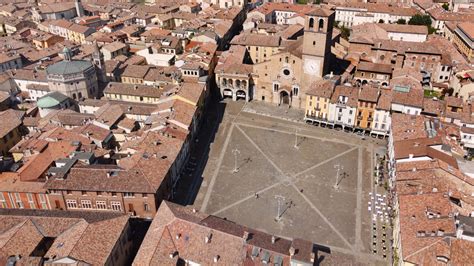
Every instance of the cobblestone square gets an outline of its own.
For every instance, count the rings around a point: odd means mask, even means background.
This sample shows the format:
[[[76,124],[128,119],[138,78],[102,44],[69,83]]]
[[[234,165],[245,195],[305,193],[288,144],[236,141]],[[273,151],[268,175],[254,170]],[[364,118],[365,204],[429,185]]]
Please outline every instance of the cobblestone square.
[[[327,247],[334,251],[345,253],[355,258],[350,259],[363,263],[383,263],[380,257],[371,254],[370,247],[371,220],[366,205],[368,192],[372,190],[373,181],[369,170],[372,145],[370,141],[363,141],[359,137],[345,133],[272,118],[234,110],[225,114],[212,147],[209,159],[203,175],[204,180],[194,204],[197,209],[285,238],[302,238]]]

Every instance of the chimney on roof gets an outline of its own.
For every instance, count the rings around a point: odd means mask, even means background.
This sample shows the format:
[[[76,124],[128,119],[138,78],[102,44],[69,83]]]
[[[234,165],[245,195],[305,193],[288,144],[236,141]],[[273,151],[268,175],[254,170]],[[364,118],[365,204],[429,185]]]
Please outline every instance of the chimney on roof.
[[[174,251],[169,254],[170,258],[175,258],[173,257],[177,256],[178,252],[176,251]]]
[[[212,237],[212,232],[209,232],[205,238],[205,243],[209,243]]]
[[[247,241],[249,237],[249,232],[248,231],[244,231],[243,238],[244,241]]]
[[[273,245],[276,241],[276,237],[274,236],[272,236],[271,241]]]
[[[217,263],[220,257],[221,256],[218,255],[214,256],[213,260],[215,264],[216,263]]]
[[[294,256],[296,251],[294,247],[292,245],[289,250],[290,256]]]
[[[179,234],[176,234],[175,238],[178,240],[180,238],[181,234],[177,233]]]
[[[138,89],[138,85],[135,85],[134,88],[136,91]]]
[[[316,254],[313,252],[311,252],[310,259],[310,260],[313,264],[315,262]]]
[[[192,210],[193,213],[196,213],[197,211],[194,207]]]
[[[84,16],[84,12],[81,2],[80,4],[80,0],[75,0],[75,6],[76,12],[78,17],[80,17]]]

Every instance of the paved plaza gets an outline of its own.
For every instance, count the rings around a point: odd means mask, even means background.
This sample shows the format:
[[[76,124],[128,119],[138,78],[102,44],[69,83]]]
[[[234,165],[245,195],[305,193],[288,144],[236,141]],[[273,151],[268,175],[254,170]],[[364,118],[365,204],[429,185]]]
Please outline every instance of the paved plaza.
[[[211,148],[209,158],[203,174],[203,180],[194,204],[195,208],[280,237],[289,238],[302,238],[327,247],[334,251],[349,256],[348,260],[365,264],[385,264],[381,256],[373,255],[370,248],[372,224],[366,205],[369,198],[368,193],[373,190],[373,180],[370,173],[372,151],[378,145],[369,141],[365,141],[354,135],[245,112],[241,108],[242,104],[228,103],[224,117]]]

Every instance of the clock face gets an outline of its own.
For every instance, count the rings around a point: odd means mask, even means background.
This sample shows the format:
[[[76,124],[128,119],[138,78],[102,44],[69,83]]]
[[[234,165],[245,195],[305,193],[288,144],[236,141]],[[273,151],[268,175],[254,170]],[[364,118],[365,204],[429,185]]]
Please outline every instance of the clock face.
[[[304,68],[305,75],[306,74],[317,75],[319,74],[319,63],[317,60],[311,59],[305,59]]]

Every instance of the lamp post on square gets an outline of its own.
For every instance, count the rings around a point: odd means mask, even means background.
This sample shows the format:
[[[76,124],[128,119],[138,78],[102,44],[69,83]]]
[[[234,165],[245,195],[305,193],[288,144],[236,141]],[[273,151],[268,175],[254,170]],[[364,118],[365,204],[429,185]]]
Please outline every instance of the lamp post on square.
[[[234,155],[234,168],[232,172],[235,173],[237,173],[239,171],[238,168],[237,164],[238,156],[239,154],[240,156],[240,150],[239,150],[236,148],[232,150],[232,152]]]
[[[336,175],[336,181],[334,185],[334,189],[338,190],[339,188],[339,181],[340,183],[339,176],[340,170],[343,170],[344,168],[343,166],[339,164],[335,164],[334,167],[336,170],[337,168]]]
[[[297,133],[298,129],[295,129],[295,140],[294,147],[295,149],[299,149],[298,144],[298,137]]]

